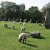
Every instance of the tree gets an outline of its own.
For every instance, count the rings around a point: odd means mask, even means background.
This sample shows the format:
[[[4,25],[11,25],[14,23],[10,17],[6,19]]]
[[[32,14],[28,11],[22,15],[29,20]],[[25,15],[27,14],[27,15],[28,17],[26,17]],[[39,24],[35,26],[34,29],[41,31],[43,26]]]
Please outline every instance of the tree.
[[[25,10],[25,4],[18,5],[15,3],[6,1],[1,3],[0,13],[3,18],[6,18],[7,21],[9,18],[12,19],[14,18],[15,20],[17,18],[18,19],[22,18],[23,20],[26,19],[27,19],[28,22],[30,19],[32,19],[32,22],[37,22],[35,21],[42,22],[42,20],[41,20],[43,16],[42,11],[41,13],[39,9],[38,8],[38,7],[31,6],[28,10]],[[2,8],[2,12],[1,10]]]
[[[48,11],[50,15],[50,3],[46,4],[42,9],[43,14],[44,12],[44,17],[47,11]]]
[[[19,18],[19,19],[23,16],[22,13],[22,11],[23,13],[25,9],[25,5],[24,4],[18,5],[15,3],[6,1],[1,3],[1,8],[4,9],[4,16],[6,19],[11,18],[11,19],[15,18]]]
[[[25,10],[25,4],[21,4],[20,6],[20,10],[23,11]]]
[[[4,16],[3,17],[7,19],[9,18],[10,15],[11,17],[11,11],[14,10],[9,8],[12,7],[14,5],[16,5],[16,3],[5,1],[6,2],[1,2],[1,7],[3,11],[4,9]],[[3,14],[3,13],[2,12],[2,14]]]
[[[31,19],[32,17],[32,22],[37,22],[35,21],[39,22],[42,22],[42,19],[43,15],[41,11],[40,13],[40,9],[39,11],[38,7],[35,7],[31,6],[28,11],[29,11],[30,15]]]
[[[5,12],[3,8],[0,8],[0,18],[4,18],[5,14],[3,13]]]

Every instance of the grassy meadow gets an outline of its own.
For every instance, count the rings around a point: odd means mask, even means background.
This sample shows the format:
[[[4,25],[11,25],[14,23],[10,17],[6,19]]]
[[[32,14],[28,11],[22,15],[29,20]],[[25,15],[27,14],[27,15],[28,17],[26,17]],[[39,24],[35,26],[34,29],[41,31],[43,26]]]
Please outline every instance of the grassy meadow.
[[[8,21],[10,22],[7,21],[8,27],[9,28],[4,28],[3,24],[4,26],[4,22],[2,21],[0,21],[0,50],[50,50],[50,29],[45,29],[44,27],[34,23],[29,24],[31,23],[27,23],[25,27],[26,27],[26,31],[29,36],[30,32],[37,31],[39,31],[40,32],[42,37],[44,37],[42,39],[34,38],[30,38],[32,37],[27,38],[26,44],[20,43],[18,40],[18,36],[22,31],[21,32],[21,27],[24,25],[20,24],[20,26],[18,22],[15,23],[15,29],[12,29],[11,27],[13,23],[13,22]]]

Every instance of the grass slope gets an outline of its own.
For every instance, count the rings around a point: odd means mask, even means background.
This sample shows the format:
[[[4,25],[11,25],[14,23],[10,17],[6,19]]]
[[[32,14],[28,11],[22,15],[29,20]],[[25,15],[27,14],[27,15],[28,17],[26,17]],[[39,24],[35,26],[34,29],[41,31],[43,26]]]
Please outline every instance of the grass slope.
[[[12,28],[11,30],[11,27],[13,23],[11,22],[7,22],[7,23],[9,27],[9,30],[8,28],[4,28],[3,26],[4,22],[2,22],[4,21],[0,22],[0,50],[50,50],[50,29],[46,29],[43,27],[33,23],[32,24],[28,23],[27,22],[26,29],[26,33],[27,31],[30,35],[30,32],[35,31],[40,31],[41,32],[41,36],[45,37],[43,38],[45,39],[41,39],[33,38],[29,37],[27,40],[27,43],[25,44],[18,42],[18,36],[21,32],[20,28],[24,25],[18,25],[20,24],[16,22],[14,31]]]

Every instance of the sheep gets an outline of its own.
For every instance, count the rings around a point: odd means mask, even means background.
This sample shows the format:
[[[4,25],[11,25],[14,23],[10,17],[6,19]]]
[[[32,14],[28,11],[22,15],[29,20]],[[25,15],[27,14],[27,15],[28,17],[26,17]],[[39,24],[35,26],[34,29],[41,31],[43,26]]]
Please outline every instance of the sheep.
[[[25,33],[20,33],[18,39],[19,39],[19,43],[20,42],[26,43],[27,38],[27,34]]]
[[[15,24],[15,21],[13,21],[13,24]]]
[[[25,27],[21,27],[21,31],[25,32]]]
[[[31,18],[29,22],[28,20],[28,23],[31,23],[32,19]]]
[[[8,28],[8,24],[4,23],[4,27],[7,28]]]
[[[37,25],[44,26],[44,24],[40,23]]]
[[[19,24],[22,24],[22,19],[20,17],[20,21]]]
[[[26,20],[25,18],[23,22],[27,22],[27,18]]]
[[[15,21],[13,21],[12,29],[16,28],[15,27]]]
[[[12,29],[16,28],[15,27],[15,25],[12,25]]]
[[[23,25],[24,27],[26,24],[26,22],[24,22]]]
[[[22,24],[22,22],[19,22],[19,24]]]

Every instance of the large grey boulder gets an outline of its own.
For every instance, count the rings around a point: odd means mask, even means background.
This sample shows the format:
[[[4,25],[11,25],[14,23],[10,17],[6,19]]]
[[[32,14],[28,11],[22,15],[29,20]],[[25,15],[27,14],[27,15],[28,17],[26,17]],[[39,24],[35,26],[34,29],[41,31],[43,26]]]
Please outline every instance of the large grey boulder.
[[[15,25],[12,25],[12,29],[16,28],[15,27]]]
[[[36,38],[40,37],[40,32],[36,31],[32,32],[31,32],[30,36],[31,34],[31,37]]]
[[[46,29],[50,29],[50,16],[48,10],[45,17],[45,27]]]

